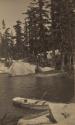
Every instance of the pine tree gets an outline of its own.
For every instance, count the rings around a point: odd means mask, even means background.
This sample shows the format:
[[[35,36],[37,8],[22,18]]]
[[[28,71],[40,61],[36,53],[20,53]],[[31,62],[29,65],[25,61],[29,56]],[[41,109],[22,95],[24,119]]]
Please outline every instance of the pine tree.
[[[72,6],[73,8],[73,2],[71,0],[65,1],[67,0],[62,1],[64,0],[57,1],[59,0],[52,0],[51,3],[51,10],[52,26],[52,39],[54,51],[55,49],[59,49],[61,53],[62,57],[62,61],[65,62],[65,57],[68,58],[69,58],[69,60],[67,59],[70,63],[70,59],[69,57],[71,56],[72,52],[72,30],[73,26],[71,25],[73,25],[72,21],[73,17],[72,8],[73,10]]]
[[[23,51],[24,55],[22,56],[26,57],[29,56],[29,36],[28,31],[29,33],[28,27],[28,23],[27,19],[25,19],[24,26],[24,35],[23,33],[24,37],[23,43],[24,53]]]
[[[2,28],[5,29],[6,27],[5,20],[3,18],[2,23]]]
[[[22,58],[23,56],[23,37],[22,30],[21,23],[18,19],[18,21],[16,21],[16,25],[14,27],[16,35],[15,37],[16,41],[15,50],[16,56],[15,54],[16,58]]]
[[[11,57],[12,56],[10,52],[11,51],[13,51],[9,48],[11,48],[11,46],[13,43],[10,32],[10,28],[6,28],[6,25],[4,19],[2,22],[3,33],[1,35],[1,56],[7,59]]]
[[[29,31],[29,36],[31,51],[32,49],[33,53],[37,54],[41,52],[46,52],[48,47],[48,43],[47,45],[48,41],[47,42],[48,38],[48,25],[47,27],[48,23],[48,18],[49,20],[48,12],[45,8],[46,0],[33,0],[33,2],[29,5],[32,5],[28,8],[27,13],[28,17]]]

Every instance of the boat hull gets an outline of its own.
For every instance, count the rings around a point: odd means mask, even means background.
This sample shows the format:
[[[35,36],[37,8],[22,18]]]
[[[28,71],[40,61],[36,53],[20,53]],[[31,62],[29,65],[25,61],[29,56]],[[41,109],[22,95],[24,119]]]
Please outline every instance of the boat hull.
[[[15,100],[13,98],[13,104],[16,106],[28,109],[39,110],[45,110],[43,111],[48,110],[48,106],[47,102],[43,101],[42,101],[31,99],[26,100],[30,102],[26,103],[22,100],[21,101]],[[39,104],[40,101],[42,104]],[[36,104],[37,101],[38,104]]]
[[[33,105],[29,104],[31,105],[19,103],[15,102],[13,102],[14,105],[20,107],[28,109],[39,110],[48,110],[48,105],[41,105],[43,106],[39,105],[38,106],[31,104]]]

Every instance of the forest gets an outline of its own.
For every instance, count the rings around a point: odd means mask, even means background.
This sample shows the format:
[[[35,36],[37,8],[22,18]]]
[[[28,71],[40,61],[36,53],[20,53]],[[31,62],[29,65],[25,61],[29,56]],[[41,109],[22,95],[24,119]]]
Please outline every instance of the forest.
[[[25,15],[24,21],[22,22],[19,20],[18,19],[13,27],[13,28],[15,32],[15,35],[9,27],[8,28],[4,19],[2,21],[2,26],[3,32],[0,31],[0,58],[5,58],[6,60],[10,59],[14,60],[23,59],[32,63],[34,63],[38,62],[40,64],[38,65],[47,66],[54,66],[58,69],[72,70],[73,66],[74,59],[75,39],[75,1],[73,0],[49,0],[32,0],[26,11],[21,14]],[[51,55],[51,56],[48,60],[47,56],[49,52]],[[57,51],[57,55],[56,53]]]

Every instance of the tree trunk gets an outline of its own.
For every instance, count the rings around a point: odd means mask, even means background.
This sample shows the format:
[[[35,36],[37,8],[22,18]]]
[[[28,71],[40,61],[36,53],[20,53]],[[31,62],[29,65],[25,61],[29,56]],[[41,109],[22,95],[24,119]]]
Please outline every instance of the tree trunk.
[[[52,64],[54,68],[56,68],[56,64],[55,55],[55,50],[53,49],[52,51],[53,55],[53,59]]]
[[[74,73],[73,71],[74,82],[74,86],[73,93],[73,97],[72,102],[74,102],[75,104],[75,51],[73,54],[73,67]]]
[[[65,66],[64,62],[65,58],[64,60],[65,57],[63,53],[62,57],[61,68],[62,71],[64,71],[64,68]]]
[[[73,60],[74,72],[74,99],[75,97],[75,52],[74,50]]]

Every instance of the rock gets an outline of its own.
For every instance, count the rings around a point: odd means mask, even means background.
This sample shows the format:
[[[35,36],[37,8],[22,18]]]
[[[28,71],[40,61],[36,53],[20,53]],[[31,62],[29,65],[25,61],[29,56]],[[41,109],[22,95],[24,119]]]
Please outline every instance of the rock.
[[[3,64],[5,63],[0,63],[0,73],[8,73],[8,68]]]
[[[19,120],[17,125],[36,125],[45,124],[49,124],[50,122],[48,118],[47,119],[46,115],[41,115],[43,116],[39,116],[31,119],[24,119],[24,118]]]
[[[31,74],[35,73],[35,65],[31,65],[30,63],[26,63],[21,61],[14,61],[10,68],[9,69],[9,74],[12,76],[19,76]]]
[[[61,103],[57,104],[59,103],[53,104],[53,103],[49,105],[51,109],[55,119],[56,119],[58,124],[55,125],[75,125],[75,103],[65,104],[63,103],[59,104]]]
[[[53,115],[57,122],[57,123],[54,124],[54,125],[71,125],[75,125],[75,103],[66,104],[62,103],[49,103],[49,107],[51,110]],[[38,125],[42,125],[40,124],[45,125],[53,125],[47,118],[46,116],[40,116],[42,117],[38,117],[33,119],[25,120],[25,118],[23,118],[19,120],[17,125],[36,125],[37,124]]]

